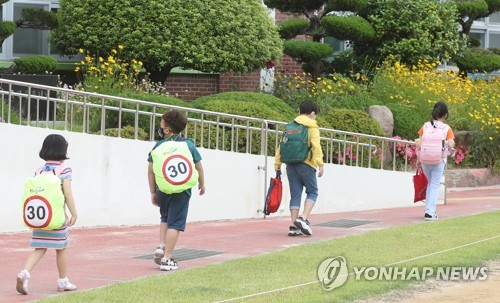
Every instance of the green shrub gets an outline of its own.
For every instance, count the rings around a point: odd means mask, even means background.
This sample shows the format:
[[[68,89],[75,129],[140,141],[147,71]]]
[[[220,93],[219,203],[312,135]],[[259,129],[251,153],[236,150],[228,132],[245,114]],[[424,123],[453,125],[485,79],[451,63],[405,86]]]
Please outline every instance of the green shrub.
[[[418,131],[427,120],[429,120],[429,114],[425,115],[411,107],[405,104],[401,103],[390,103],[386,105],[391,111],[393,115],[394,123],[394,127],[393,136],[399,136],[404,139],[413,140],[418,137]]]
[[[312,62],[323,58],[332,54],[333,50],[329,44],[325,44],[316,42],[308,41],[302,41],[290,40],[284,42],[284,53],[288,55],[296,60],[300,62]]]
[[[358,110],[340,109],[333,109],[323,114],[323,117],[334,129],[339,130],[378,136],[386,136],[380,125],[377,121],[369,116],[366,112]]]
[[[375,139],[358,138],[357,136],[353,136],[335,135],[333,144],[330,152],[333,158],[333,163],[339,164],[356,165],[356,158],[358,161],[358,166],[367,167],[380,167],[380,155],[373,153],[373,149],[365,145],[370,144],[380,149],[382,141]],[[366,134],[384,137],[385,135],[378,122],[372,118],[364,111],[344,109],[332,109],[325,113],[322,117],[329,123],[331,127],[338,130]],[[323,152],[327,151],[326,142],[322,141]],[[358,140],[361,145],[357,145]],[[347,140],[346,144],[342,143]]]
[[[198,108],[210,111],[270,120],[286,122],[291,121],[297,114],[285,103],[281,100],[270,95],[259,93],[237,92],[228,92],[199,98],[193,101],[193,105]],[[231,137],[238,143],[231,148],[240,152],[260,153],[262,140],[260,131],[246,129],[247,124],[244,120],[221,118],[218,123],[225,123],[226,126],[221,125],[217,126],[205,124],[203,130],[203,146],[213,148],[217,145],[219,149],[230,150]],[[271,134],[269,136],[268,155],[274,155],[275,151],[275,146],[271,143],[276,141],[275,135]],[[251,122],[248,126],[259,129],[263,126],[260,122]],[[203,119],[208,120],[215,121],[215,117],[206,114]],[[187,131],[191,138],[195,130],[190,126]],[[201,133],[201,125],[197,125],[196,131],[197,135]],[[270,125],[271,130],[275,128],[275,125]],[[218,141],[216,135],[218,131],[219,134]],[[251,142],[250,147],[246,144]],[[233,124],[238,126],[233,128]],[[195,139],[200,140],[201,137]]]
[[[455,62],[456,62],[461,71],[470,71],[489,72],[500,69],[500,56],[490,51],[482,49],[469,49],[463,52],[462,56],[455,58]]]
[[[202,109],[250,117],[286,122],[294,118],[296,114],[285,102],[271,95],[261,93],[241,92],[227,92],[198,98],[192,102],[193,106],[197,108]]]
[[[49,73],[53,71],[57,68],[58,64],[56,60],[49,56],[44,56],[36,56],[20,58],[14,60],[16,70],[24,74],[42,74]]]
[[[489,167],[498,173],[500,171],[496,171],[500,165],[500,137],[497,133],[491,132],[486,132],[474,133],[472,137],[472,143],[469,147],[470,157],[470,162],[476,167]]]
[[[125,91],[124,92],[116,93],[116,96],[125,98],[134,99],[151,102],[159,104],[187,107],[191,107],[192,106],[188,103],[176,98],[164,95],[160,95],[140,93],[136,93]],[[108,109],[106,116],[106,128],[118,128],[118,117],[119,119],[118,111],[109,111]],[[135,113],[126,113],[122,112],[122,118],[121,123],[123,127],[128,125],[133,127],[135,124]],[[139,115],[139,127],[147,132],[151,131],[151,119],[145,115]],[[139,111],[153,112],[153,106],[147,105],[139,105]],[[123,102],[122,105],[123,108],[135,110],[136,109],[136,105],[129,102]],[[119,101],[108,101],[107,104],[115,107],[119,107]],[[167,110],[159,108],[156,108],[156,113],[162,114]],[[160,118],[156,116],[154,127],[160,125]]]
[[[286,21],[285,21],[278,26],[278,31],[281,37],[282,38],[286,40],[294,38],[295,36],[303,34],[305,30],[309,27],[309,21],[305,19],[290,19]]]
[[[333,36],[340,40],[369,41],[375,37],[375,31],[368,21],[362,17],[353,15],[351,16],[336,16],[330,15],[322,18],[321,20],[321,24],[325,30],[328,35]]]
[[[127,125],[121,129],[121,138],[131,139],[135,139],[135,135],[134,128],[133,126]],[[145,132],[142,128],[138,128],[138,140],[149,140],[149,134]],[[105,135],[108,136],[114,137],[118,137],[118,128],[110,128],[105,130]]]
[[[6,38],[13,34],[17,28],[15,22],[9,21],[2,21],[4,22],[0,22],[0,37],[5,38]]]

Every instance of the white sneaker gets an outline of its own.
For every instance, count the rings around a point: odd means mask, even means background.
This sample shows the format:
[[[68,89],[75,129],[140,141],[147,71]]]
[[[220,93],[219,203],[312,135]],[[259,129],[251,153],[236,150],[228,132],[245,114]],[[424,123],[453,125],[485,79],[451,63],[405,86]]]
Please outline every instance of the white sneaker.
[[[28,282],[30,277],[30,273],[26,270],[25,269],[18,273],[17,279],[16,290],[20,293],[24,295],[27,295],[28,293]]]
[[[166,258],[162,258],[161,261],[160,270],[165,271],[175,270],[178,269],[178,264],[173,258],[169,260]]]
[[[57,280],[57,288],[59,292],[70,291],[76,290],[77,288],[77,286],[69,282],[68,278],[66,277],[67,278]]]
[[[161,260],[164,256],[165,252],[164,253],[165,247],[165,245],[164,244],[160,244],[157,248],[154,253],[154,257],[153,259],[155,264],[160,265],[161,265]]]
[[[303,234],[308,235],[312,235],[312,229],[310,228],[310,224],[308,220],[304,219],[301,217],[300,217],[295,220],[294,225],[301,230]]]

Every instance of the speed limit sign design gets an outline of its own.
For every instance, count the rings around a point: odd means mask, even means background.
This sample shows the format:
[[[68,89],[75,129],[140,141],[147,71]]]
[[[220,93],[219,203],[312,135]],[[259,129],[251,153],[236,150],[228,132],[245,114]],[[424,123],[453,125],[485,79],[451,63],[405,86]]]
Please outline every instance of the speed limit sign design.
[[[173,185],[181,185],[189,181],[193,173],[193,168],[191,163],[185,156],[179,155],[172,155],[166,159],[163,165],[163,175],[167,182]]]
[[[32,228],[43,228],[49,225],[52,218],[52,208],[50,204],[47,199],[43,197],[38,195],[34,195],[25,200],[24,206],[23,213],[24,220],[26,225]]]

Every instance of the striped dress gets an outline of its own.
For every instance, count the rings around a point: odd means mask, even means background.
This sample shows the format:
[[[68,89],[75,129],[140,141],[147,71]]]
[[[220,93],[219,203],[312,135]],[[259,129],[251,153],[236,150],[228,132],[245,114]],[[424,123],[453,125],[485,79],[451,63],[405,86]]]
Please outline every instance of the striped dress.
[[[30,241],[30,247],[35,248],[48,248],[63,249],[69,246],[69,233],[66,218],[66,222],[59,229],[51,230],[33,229],[32,233],[32,237]],[[36,170],[34,174],[39,174],[43,171],[50,171],[54,170],[56,174],[62,181],[66,179],[72,179],[72,172],[71,168],[62,163],[64,161],[48,161],[46,164]]]

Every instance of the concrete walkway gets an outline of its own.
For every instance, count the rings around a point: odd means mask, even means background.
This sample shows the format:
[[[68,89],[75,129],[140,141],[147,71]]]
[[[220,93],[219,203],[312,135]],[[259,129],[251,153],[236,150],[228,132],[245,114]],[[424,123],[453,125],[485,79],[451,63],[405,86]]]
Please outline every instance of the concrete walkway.
[[[271,216],[266,219],[258,219],[189,223],[186,232],[181,235],[174,256],[179,259],[180,270],[223,262],[231,259],[258,255],[298,245],[362,233],[372,230],[422,223],[423,207],[409,207],[404,208],[312,215],[310,219],[313,230],[313,236],[287,237],[289,218]],[[104,286],[114,283],[149,276],[169,273],[159,271],[158,266],[153,263],[151,255],[158,243],[158,226],[125,226],[124,227],[82,228],[72,228],[71,233],[72,244],[69,249],[69,277],[81,290]],[[30,252],[28,245],[30,232],[0,234],[0,302],[26,302],[58,294],[56,287],[57,273],[54,251],[49,251],[32,272],[27,296],[18,294],[15,289],[16,275],[23,266]],[[448,201],[447,205],[438,206],[439,219],[445,219],[500,210],[500,186],[479,188],[449,189],[447,197]],[[336,220],[359,220],[373,222],[351,228],[316,226],[315,225]],[[199,253],[207,256],[195,258]]]

